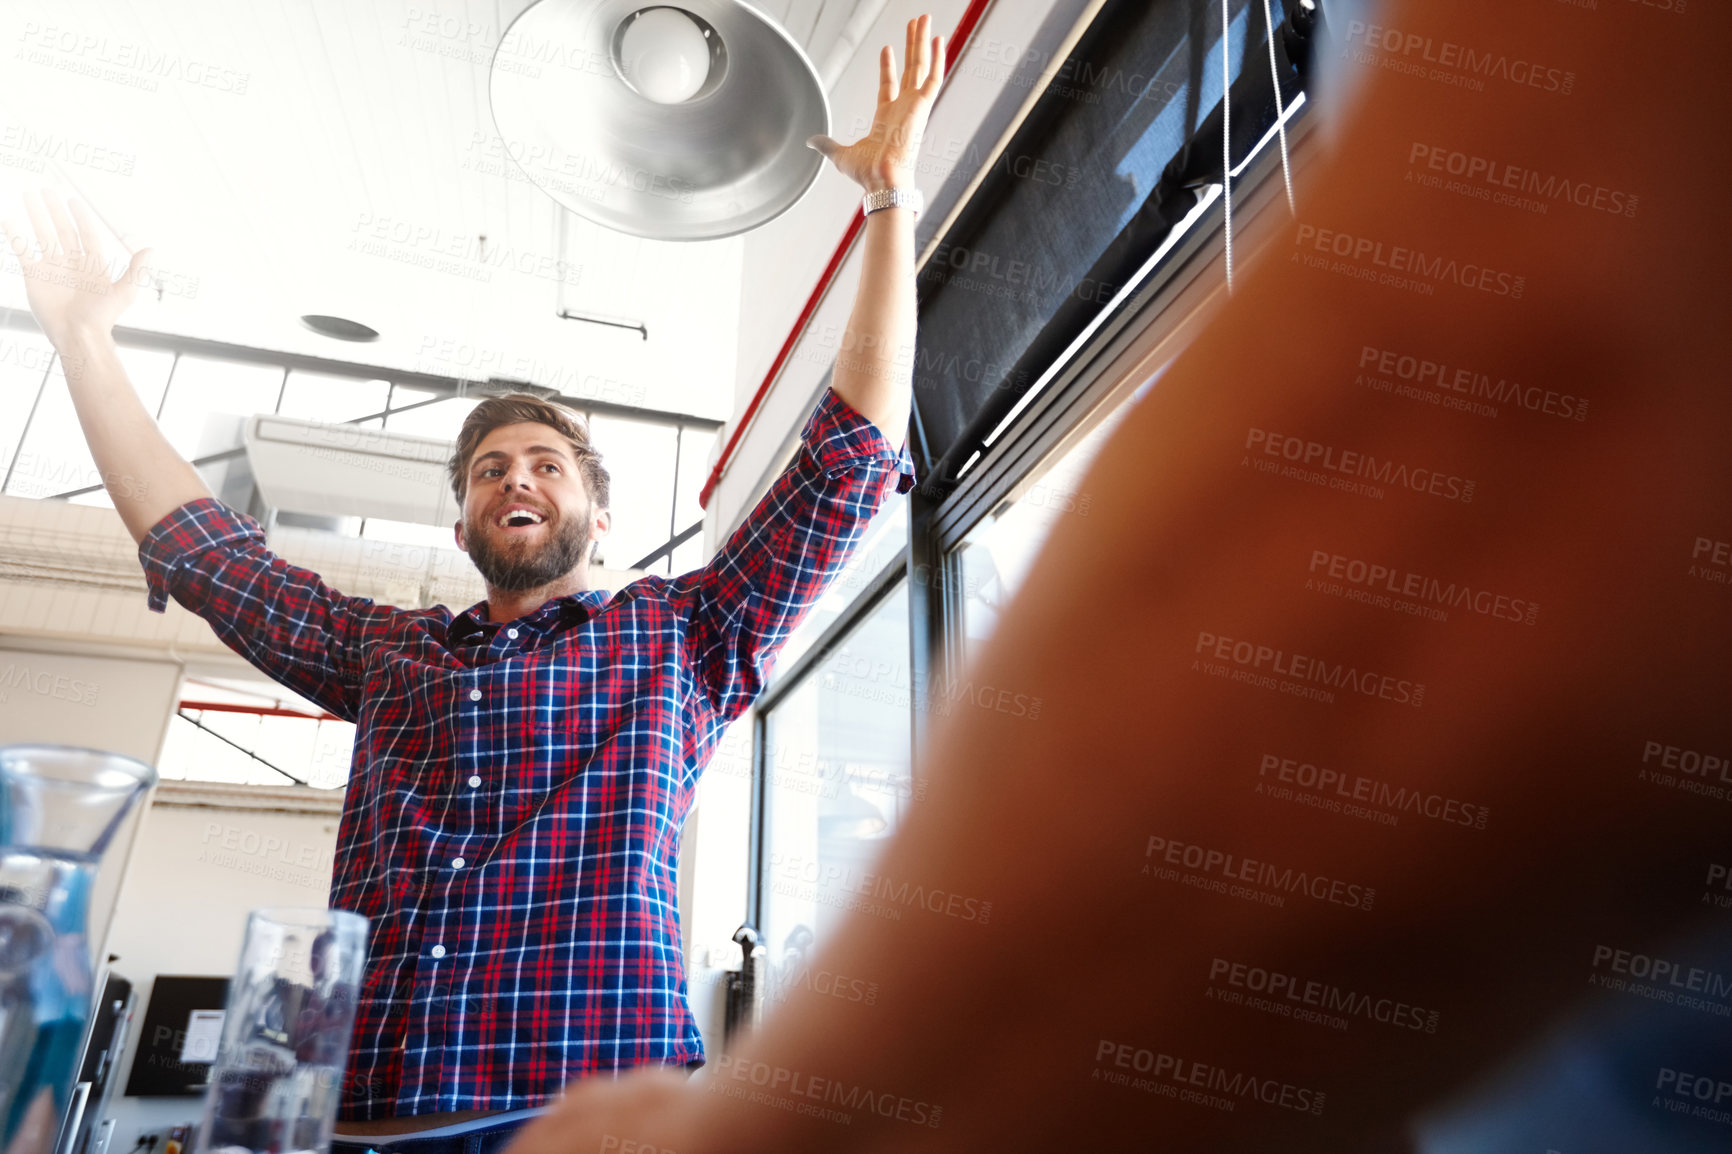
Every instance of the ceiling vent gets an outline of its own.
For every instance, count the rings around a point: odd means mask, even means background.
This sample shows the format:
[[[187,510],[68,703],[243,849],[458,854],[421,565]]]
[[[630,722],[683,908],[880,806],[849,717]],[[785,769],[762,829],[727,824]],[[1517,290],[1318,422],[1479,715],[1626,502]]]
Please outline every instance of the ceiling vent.
[[[362,323],[342,317],[320,314],[307,314],[299,317],[303,326],[316,333],[339,340],[364,343],[377,340],[380,335],[378,331]]]

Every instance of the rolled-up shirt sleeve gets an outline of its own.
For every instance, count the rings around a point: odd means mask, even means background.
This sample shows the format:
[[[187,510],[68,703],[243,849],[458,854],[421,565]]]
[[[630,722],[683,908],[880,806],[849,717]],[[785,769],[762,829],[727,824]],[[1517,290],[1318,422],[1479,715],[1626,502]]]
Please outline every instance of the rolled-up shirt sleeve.
[[[743,712],[762,690],[776,652],[845,565],[865,528],[891,493],[908,493],[916,479],[908,448],[895,449],[871,421],[827,389],[804,427],[796,456],[707,566],[697,573],[688,646],[698,680],[705,686],[718,716],[727,721]]]
[[[224,643],[274,680],[346,721],[357,721],[367,645],[390,634],[393,618],[403,611],[377,606],[369,599],[345,596],[327,587],[316,573],[289,564],[266,548],[264,532],[257,522],[209,498],[186,503],[157,523],[140,543],[139,556],[147,580],[149,609],[162,613],[170,597],[206,621]]]

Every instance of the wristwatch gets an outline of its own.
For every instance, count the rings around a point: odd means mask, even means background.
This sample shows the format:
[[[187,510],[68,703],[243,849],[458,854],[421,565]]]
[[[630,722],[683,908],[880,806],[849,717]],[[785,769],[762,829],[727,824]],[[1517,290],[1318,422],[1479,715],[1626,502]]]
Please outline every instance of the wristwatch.
[[[920,190],[911,188],[889,188],[868,193],[863,199],[862,204],[863,212],[868,216],[875,212],[894,207],[909,207],[914,214],[918,215],[924,207],[924,196]]]

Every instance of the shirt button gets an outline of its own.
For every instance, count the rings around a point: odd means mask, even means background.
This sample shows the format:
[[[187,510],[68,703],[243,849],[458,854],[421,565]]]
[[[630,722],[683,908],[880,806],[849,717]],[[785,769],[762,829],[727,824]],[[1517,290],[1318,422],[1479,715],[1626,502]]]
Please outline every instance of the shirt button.
[[[456,869],[460,869],[464,867],[466,863],[465,859],[461,857],[453,858],[452,864],[452,868]]]
[[[473,775],[468,778],[468,784],[470,788],[478,788],[482,783],[481,777],[477,775]]]
[[[472,701],[477,701],[481,699],[482,695],[481,691],[478,689],[472,689],[469,693],[469,699]]]
[[[515,640],[518,636],[518,630],[514,628],[507,630],[508,638]]]
[[[441,945],[434,945],[430,951],[431,956],[436,959],[444,957],[447,950]]]

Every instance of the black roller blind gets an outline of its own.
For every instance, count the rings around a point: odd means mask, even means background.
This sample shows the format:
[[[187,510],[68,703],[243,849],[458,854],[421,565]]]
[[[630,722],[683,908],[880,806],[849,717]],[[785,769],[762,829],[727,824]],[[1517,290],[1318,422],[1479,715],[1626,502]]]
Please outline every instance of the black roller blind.
[[[1120,0],[1097,16],[920,275],[920,323],[915,366],[915,400],[927,482],[941,486],[954,476],[980,439],[1103,307],[1196,202],[1195,186],[1220,180],[1219,104],[1222,96],[1221,0]],[[1275,114],[1263,0],[1231,0],[1231,76],[1246,78],[1233,86],[1235,164],[1273,123]],[[1303,82],[1281,0],[1268,0],[1275,23],[1284,103],[1296,96]]]

